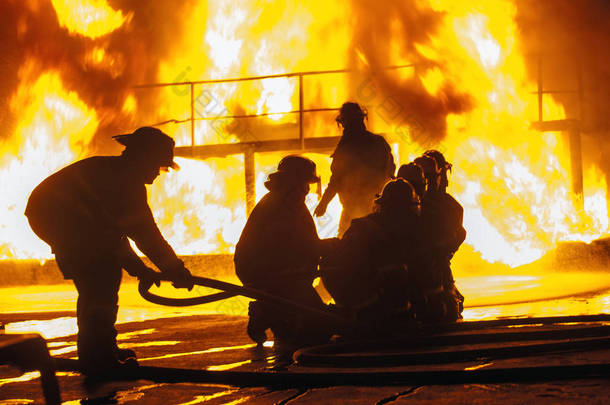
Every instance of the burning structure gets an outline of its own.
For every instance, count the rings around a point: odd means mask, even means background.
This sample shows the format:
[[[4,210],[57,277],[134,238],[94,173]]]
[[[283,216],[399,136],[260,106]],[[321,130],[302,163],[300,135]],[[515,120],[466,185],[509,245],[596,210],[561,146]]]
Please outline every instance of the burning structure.
[[[454,164],[451,193],[465,206],[466,245],[454,259],[457,276],[472,263],[501,263],[512,267],[535,261],[561,241],[590,241],[607,233],[608,213],[606,198],[608,109],[608,74],[603,47],[608,36],[609,6],[603,1],[536,3],[514,0],[493,0],[474,6],[469,2],[433,0],[378,4],[369,1],[288,3],[240,1],[132,2],[121,0],[9,0],[2,5],[3,32],[0,97],[0,186],[3,197],[0,224],[0,257],[4,259],[49,258],[50,250],[29,231],[23,212],[28,194],[44,177],[74,160],[97,153],[117,153],[110,136],[146,125],[158,125],[178,141],[182,171],[166,176],[153,186],[150,203],[164,234],[180,254],[231,253],[246,219],[246,211],[262,194],[262,183],[285,151],[303,151],[318,164],[325,184],[329,175],[329,156],[339,133],[332,120],[342,102],[351,99],[369,108],[369,127],[389,140],[400,165],[431,146],[441,150]],[[335,233],[341,206],[335,205],[317,224],[322,237]]]

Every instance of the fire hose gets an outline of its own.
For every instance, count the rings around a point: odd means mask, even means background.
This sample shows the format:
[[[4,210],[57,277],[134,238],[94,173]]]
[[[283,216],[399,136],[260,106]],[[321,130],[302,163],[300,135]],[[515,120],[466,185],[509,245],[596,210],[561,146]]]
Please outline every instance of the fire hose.
[[[277,305],[284,309],[300,313],[304,313],[323,318],[336,324],[343,325],[350,321],[328,309],[322,308],[316,308],[306,305],[256,289],[209,278],[197,276],[193,276],[192,279],[195,285],[205,287],[222,291],[222,292],[191,298],[169,298],[153,294],[149,290],[153,283],[140,282],[138,289],[141,296],[148,301],[160,305],[181,307],[208,303],[228,298],[239,295]]]
[[[539,356],[545,353],[562,353],[605,349],[610,346],[610,314],[528,318],[415,325],[408,324],[401,334],[377,339],[349,339],[335,343],[303,348],[294,353],[296,365],[322,370],[318,367],[365,369],[357,372],[290,372],[277,374],[264,372],[215,372],[191,370],[166,370],[174,377],[164,376],[165,371],[152,367],[141,372],[151,373],[162,380],[175,378],[189,380],[220,381],[240,386],[263,384],[271,386],[276,384],[293,386],[356,385],[376,385],[371,378],[380,375],[379,368],[449,364],[473,361]],[[610,374],[610,362],[594,364],[561,364],[549,367],[537,365],[512,369],[481,370],[391,371],[384,372],[384,384],[414,382],[425,383],[456,383],[492,381],[534,381],[541,377],[558,379],[588,376],[606,376]],[[284,309],[319,317],[333,323],[338,329],[355,330],[353,321],[330,310],[305,305],[255,289],[205,277],[193,276],[194,284],[222,291],[217,293],[191,298],[167,298],[150,293],[150,284],[140,283],[139,292],[146,300],[160,305],[183,306],[203,304],[240,295],[280,306]],[[532,326],[527,331],[514,326]],[[545,325],[547,329],[537,328],[536,325]]]

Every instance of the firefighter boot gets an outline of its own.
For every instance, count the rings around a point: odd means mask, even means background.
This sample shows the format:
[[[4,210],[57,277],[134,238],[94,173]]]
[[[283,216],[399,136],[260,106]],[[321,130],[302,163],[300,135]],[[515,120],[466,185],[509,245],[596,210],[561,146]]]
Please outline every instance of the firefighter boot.
[[[251,340],[260,345],[267,339],[266,332],[270,325],[267,318],[262,304],[257,301],[249,302],[249,309],[248,311],[249,319],[247,327],[247,333]]]

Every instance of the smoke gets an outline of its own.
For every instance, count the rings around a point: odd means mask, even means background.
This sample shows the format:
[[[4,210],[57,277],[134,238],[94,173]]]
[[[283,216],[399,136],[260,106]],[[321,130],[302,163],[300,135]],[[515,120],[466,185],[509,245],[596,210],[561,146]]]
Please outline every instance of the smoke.
[[[582,119],[585,130],[610,130],[610,117],[608,113],[610,78],[610,54],[607,50],[607,44],[610,37],[610,3],[605,0],[584,0],[580,1],[559,0],[551,2],[518,1],[517,22],[521,30],[521,41],[526,48],[529,72],[535,80],[538,72],[538,56],[541,56],[545,89],[560,90],[578,90],[580,77],[583,94],[583,105],[579,106],[577,95],[553,95],[566,106],[568,118]]]
[[[536,82],[538,75],[538,57],[541,62],[544,90],[580,90],[580,93],[553,93],[553,98],[564,106],[567,118],[580,119],[583,136],[583,146],[585,163],[594,163],[603,169],[607,177],[610,175],[610,143],[607,138],[610,131],[610,54],[607,48],[610,37],[610,3],[606,0],[556,0],[551,2],[518,0],[517,22],[520,29],[521,41],[528,56],[528,70],[531,78]]]
[[[0,43],[0,50],[2,54],[0,96],[0,140],[5,139],[13,133],[19,112],[9,112],[8,101],[18,85],[26,63],[28,68],[27,75],[34,76],[49,70],[58,71],[67,90],[76,92],[87,105],[95,109],[100,119],[99,127],[91,147],[92,151],[108,149],[109,136],[141,125],[144,117],[153,111],[157,100],[148,93],[141,97],[133,91],[133,84],[156,82],[159,62],[176,52],[176,38],[181,37],[181,22],[193,4],[193,0],[177,2],[169,1],[137,2],[126,0],[109,0],[109,5],[126,16],[130,16],[120,28],[106,35],[93,39],[77,33],[72,33],[60,26],[56,12],[50,1],[40,1],[4,0],[0,16],[0,31],[3,39]],[[123,105],[130,94],[137,98],[137,115],[123,110]],[[96,63],[90,52],[95,49],[103,50],[103,61]]]
[[[423,55],[417,45],[428,45],[445,15],[423,6],[417,1],[387,2],[382,3],[369,0],[352,0],[354,33],[352,46],[354,50],[352,64],[357,65],[362,58],[374,74],[373,79],[375,85],[391,102],[393,110],[399,111],[398,117],[394,118],[395,123],[409,125],[411,139],[421,144],[433,144],[439,142],[446,134],[446,118],[448,114],[465,112],[472,108],[472,102],[469,96],[459,91],[448,82],[444,82],[434,96],[427,91],[420,80],[421,75],[430,69],[438,69],[443,72],[443,64],[432,60]],[[400,49],[400,59],[416,65],[413,76],[407,80],[397,80],[395,71],[383,69],[396,58],[396,48]]]
[[[10,112],[7,103],[19,82],[19,71],[29,60],[38,72],[57,69],[67,90],[75,91],[86,104],[95,109],[101,120],[93,149],[102,149],[109,136],[146,123],[147,116],[152,116],[160,101],[152,91],[133,92],[133,84],[157,82],[160,62],[179,55],[186,19],[194,17],[189,14],[199,2],[195,0],[176,2],[170,1],[136,2],[128,0],[108,0],[110,7],[129,17],[122,26],[110,34],[94,39],[70,32],[59,24],[57,15],[50,1],[27,0],[5,0],[0,7],[1,54],[0,69],[0,139],[5,139],[13,133],[18,112]],[[336,24],[350,22],[352,32],[350,56],[352,67],[376,73],[370,77],[376,89],[392,102],[393,124],[410,126],[410,136],[420,143],[436,143],[446,135],[446,119],[448,115],[466,112],[473,107],[471,98],[445,80],[433,95],[423,85],[420,77],[434,68],[445,74],[443,60],[434,60],[423,54],[420,45],[429,45],[446,15],[431,8],[422,1],[376,2],[369,0],[352,0],[342,19],[337,13]],[[582,118],[585,130],[591,133],[607,132],[610,127],[608,108],[610,96],[610,55],[605,48],[610,32],[610,3],[604,0],[560,0],[549,2],[515,0],[518,7],[518,22],[531,76],[535,80],[537,76],[536,56],[544,43],[544,62],[545,88],[576,89],[579,69],[582,77],[583,99],[581,104],[573,95],[554,95],[566,107],[569,117]],[[382,69],[397,60],[415,64],[414,73],[411,77],[398,79],[395,71]],[[95,48],[103,49],[108,63],[98,64],[91,62],[90,53]],[[121,108],[130,93],[137,98],[137,115]],[[357,95],[363,84],[362,80],[353,83],[352,93]],[[316,52],[332,53],[318,48]],[[602,143],[599,133],[595,139]]]

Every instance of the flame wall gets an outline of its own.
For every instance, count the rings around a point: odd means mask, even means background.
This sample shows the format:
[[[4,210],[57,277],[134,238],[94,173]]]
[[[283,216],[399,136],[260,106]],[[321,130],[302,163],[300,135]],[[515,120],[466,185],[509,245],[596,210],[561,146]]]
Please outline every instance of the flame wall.
[[[535,55],[552,47],[554,55],[569,55],[576,42],[566,49],[552,35],[564,27],[578,38],[606,38],[608,10],[601,1],[562,2],[556,9],[521,1],[491,0],[473,6],[472,2],[442,0],[390,2],[316,0],[307,2],[233,1],[138,2],[111,0],[6,0],[2,5],[0,29],[3,33],[0,96],[0,188],[4,197],[0,228],[0,258],[50,257],[49,249],[32,234],[22,213],[30,190],[47,175],[74,160],[97,153],[118,153],[120,149],[110,141],[110,136],[154,123],[188,120],[190,112],[189,86],[135,88],[136,84],[241,77],[289,72],[351,68],[355,73],[308,76],[304,82],[304,108],[337,107],[348,99],[359,101],[369,109],[369,128],[385,134],[402,164],[431,146],[440,150],[454,163],[450,189],[463,204],[468,238],[456,261],[465,265],[467,255],[513,266],[534,261],[562,240],[590,240],[605,234],[608,226],[605,184],[606,160],[600,156],[606,149],[607,115],[591,95],[585,102],[590,115],[582,137],[585,149],[584,210],[579,209],[570,192],[569,153],[562,133],[539,133],[529,126],[538,114]],[[245,221],[243,157],[239,155],[203,161],[179,160],[183,170],[163,176],[150,190],[150,202],[164,234],[180,254],[231,252]],[[273,114],[265,117],[242,119],[215,119],[196,121],[195,140],[200,144],[298,137],[298,115],[278,113],[298,109],[298,81],[290,77],[255,81],[196,86],[195,116]],[[305,136],[339,136],[333,113],[307,113],[304,124]],[[543,103],[544,119],[572,118],[579,106],[564,96],[547,96]],[[549,85],[569,87],[568,73],[553,55],[544,69]],[[257,155],[257,197],[262,197],[264,176],[273,170],[281,154]],[[596,76],[605,88],[610,81],[603,73],[604,60],[584,50],[585,77]],[[190,143],[189,123],[167,123],[160,127],[183,144]],[[319,232],[327,237],[335,232],[340,208],[335,201],[329,216],[318,221]],[[312,154],[326,183],[329,177],[329,157]],[[574,14],[589,24],[586,29],[568,18]],[[410,68],[386,70],[386,66],[412,64]]]

